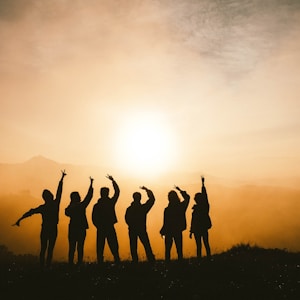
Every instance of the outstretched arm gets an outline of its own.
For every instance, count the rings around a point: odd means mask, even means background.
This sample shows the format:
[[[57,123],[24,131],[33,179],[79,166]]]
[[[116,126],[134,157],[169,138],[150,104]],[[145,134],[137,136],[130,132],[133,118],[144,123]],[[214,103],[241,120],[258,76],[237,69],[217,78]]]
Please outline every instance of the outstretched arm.
[[[87,207],[89,204],[93,196],[93,180],[95,180],[91,177],[89,177],[90,179],[90,185],[86,196],[82,202],[85,207]]]
[[[116,203],[119,197],[120,191],[120,190],[118,185],[114,179],[111,175],[108,175],[105,177],[112,181],[113,186],[114,190],[114,194],[112,198],[112,200],[115,204]]]
[[[148,199],[145,204],[147,209],[147,212],[151,209],[154,204],[155,200],[155,198],[153,192],[149,189],[144,186],[139,187],[147,192]]]
[[[20,226],[20,224],[21,220],[22,220],[33,215],[33,214],[40,213],[39,208],[38,206],[37,208],[33,209],[31,209],[22,215],[23,216],[19,218],[12,226]]]
[[[65,170],[63,170],[61,171],[62,175],[61,178],[59,182],[56,194],[55,201],[58,201],[56,202],[60,203],[62,191],[63,184],[63,180],[64,178],[67,174],[66,175]]]

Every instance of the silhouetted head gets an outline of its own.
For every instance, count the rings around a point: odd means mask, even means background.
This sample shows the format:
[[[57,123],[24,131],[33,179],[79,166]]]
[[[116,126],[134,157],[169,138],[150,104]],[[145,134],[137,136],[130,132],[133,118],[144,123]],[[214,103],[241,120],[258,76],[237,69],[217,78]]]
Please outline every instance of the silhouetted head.
[[[71,202],[72,203],[79,203],[81,200],[81,198],[78,192],[73,192],[70,194]]]
[[[42,194],[42,196],[43,198],[46,203],[52,201],[53,201],[53,195],[49,190],[45,189]]]
[[[109,194],[109,188],[107,187],[102,187],[100,190],[100,196],[103,198],[107,198]]]
[[[176,191],[172,190],[168,193],[168,197],[169,203],[173,204],[178,203],[180,203],[180,200]]]
[[[136,202],[140,203],[141,199],[141,193],[137,192],[134,192],[133,195],[134,202]]]
[[[203,198],[203,197],[202,193],[196,193],[194,199],[197,204],[199,204]]]

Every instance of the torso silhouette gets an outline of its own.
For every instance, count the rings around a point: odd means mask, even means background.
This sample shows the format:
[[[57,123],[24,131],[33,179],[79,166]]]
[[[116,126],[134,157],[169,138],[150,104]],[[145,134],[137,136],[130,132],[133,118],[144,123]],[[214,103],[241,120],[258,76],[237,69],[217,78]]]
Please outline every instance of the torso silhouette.
[[[186,228],[186,219],[185,212],[187,207],[186,203],[182,202],[178,203],[169,203],[168,207],[165,208],[164,215],[164,223],[161,234],[170,234],[185,230]]]
[[[126,223],[128,224],[129,228],[129,229],[140,230],[138,231],[145,230],[146,230],[146,220],[147,214],[153,205],[154,201],[153,203],[147,202],[143,204],[136,202],[132,202],[130,206],[127,208],[125,216]]]
[[[59,220],[59,201],[52,200],[34,209],[30,210],[30,213],[40,213],[42,216],[42,226],[43,228],[47,228],[52,227],[57,225]]]
[[[113,201],[109,198],[102,198],[98,200],[98,202],[94,205],[93,214],[93,221],[97,228],[98,227],[110,225],[117,223],[117,219],[115,211],[115,201]]]
[[[82,202],[78,202],[80,203],[74,203],[68,206],[65,211],[66,215],[70,217],[70,227],[78,228],[83,229],[88,229],[88,224],[86,216],[86,205]]]
[[[200,203],[202,204],[194,205],[193,207],[191,227],[191,232],[198,233],[205,231],[211,227],[211,223],[210,218],[208,213],[209,209],[209,205],[204,203]]]
[[[207,231],[210,227],[211,229],[211,220],[209,214],[210,205],[209,204],[206,189],[203,185],[202,190],[202,197],[197,204],[195,204],[192,208],[193,212],[192,213],[191,228],[191,232],[196,233],[201,233]]]

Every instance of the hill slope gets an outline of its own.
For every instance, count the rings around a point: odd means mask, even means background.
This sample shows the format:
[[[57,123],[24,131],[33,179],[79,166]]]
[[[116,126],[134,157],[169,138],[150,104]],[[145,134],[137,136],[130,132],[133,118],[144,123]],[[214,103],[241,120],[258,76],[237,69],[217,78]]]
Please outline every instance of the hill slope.
[[[123,262],[118,265],[106,263],[101,266],[94,264],[87,264],[79,269],[70,270],[66,263],[57,263],[53,265],[53,269],[45,272],[40,272],[37,263],[22,257],[18,262],[1,264],[1,276],[6,279],[1,282],[1,289],[6,299],[38,299],[99,299],[299,299],[300,294],[299,271],[300,253],[290,253],[283,250],[273,249],[264,249],[243,244],[234,247],[227,251],[213,257],[213,261],[205,261],[199,262],[193,259],[185,260],[181,263],[173,261],[167,265],[164,261],[158,261],[154,264],[142,263],[134,265],[127,261]]]

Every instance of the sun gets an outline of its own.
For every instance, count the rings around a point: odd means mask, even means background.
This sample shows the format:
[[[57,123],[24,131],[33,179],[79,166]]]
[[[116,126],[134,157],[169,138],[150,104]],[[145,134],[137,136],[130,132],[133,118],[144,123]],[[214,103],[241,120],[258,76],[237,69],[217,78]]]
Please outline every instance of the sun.
[[[170,127],[163,115],[156,113],[140,112],[134,114],[128,115],[120,122],[118,131],[119,131],[116,150],[116,156],[118,164],[124,170],[145,175],[151,175],[167,171],[168,168],[173,161],[175,155],[174,136]]]

